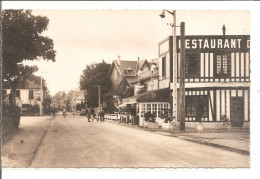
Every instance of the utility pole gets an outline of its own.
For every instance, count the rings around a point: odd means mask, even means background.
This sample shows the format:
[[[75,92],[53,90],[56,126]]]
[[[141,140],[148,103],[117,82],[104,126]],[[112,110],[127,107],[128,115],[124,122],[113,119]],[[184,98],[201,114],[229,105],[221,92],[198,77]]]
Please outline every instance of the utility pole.
[[[42,73],[41,74],[41,86],[40,84],[41,88],[40,99],[40,116],[44,115],[43,114],[43,86]]]
[[[101,95],[100,89],[100,85],[96,85],[98,86],[93,86],[98,88],[98,105],[100,111],[101,108],[101,99],[100,95]]]
[[[176,20],[177,16],[176,11],[175,9],[173,12],[173,43],[173,94],[172,92],[173,100],[172,98],[173,104],[173,114],[172,114],[175,118],[175,126],[177,126],[177,120],[178,118],[177,113],[178,115],[177,106],[177,81],[178,77],[177,70],[177,53],[176,36]]]
[[[180,126],[180,130],[185,130],[185,70],[186,72],[185,67],[185,23],[183,22],[181,22],[180,37],[181,44],[180,45],[180,53],[181,57],[180,64],[180,73],[179,98],[179,115]]]
[[[101,102],[100,89],[100,85],[98,85],[98,102],[99,108],[101,111]]]

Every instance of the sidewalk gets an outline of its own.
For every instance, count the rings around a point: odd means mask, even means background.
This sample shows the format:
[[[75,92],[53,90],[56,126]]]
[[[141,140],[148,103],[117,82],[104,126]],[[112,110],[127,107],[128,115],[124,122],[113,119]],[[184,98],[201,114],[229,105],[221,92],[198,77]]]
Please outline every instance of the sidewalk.
[[[107,120],[109,122],[116,123],[114,124],[135,128],[142,130],[153,132],[163,135],[172,137],[176,137],[182,140],[184,140],[192,142],[210,146],[220,148],[224,150],[227,150],[239,153],[245,155],[250,155],[250,129],[248,128],[232,128],[228,130],[229,129],[223,128],[218,128],[216,129],[212,128],[208,129],[206,128],[201,132],[200,132],[193,128],[186,128],[185,132],[175,129],[170,131],[162,130],[161,128],[157,129],[151,129],[129,124],[125,124]]]

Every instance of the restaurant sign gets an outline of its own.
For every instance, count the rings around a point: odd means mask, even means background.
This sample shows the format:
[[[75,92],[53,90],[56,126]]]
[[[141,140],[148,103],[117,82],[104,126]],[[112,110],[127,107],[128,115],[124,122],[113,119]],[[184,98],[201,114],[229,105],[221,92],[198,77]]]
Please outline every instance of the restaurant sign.
[[[239,35],[241,36],[236,35],[230,36],[232,35],[228,36],[185,36],[185,48],[188,49],[249,49],[250,47],[250,36],[248,35],[243,35],[245,36]],[[179,50],[180,48],[180,38],[178,35],[177,40],[177,44]]]

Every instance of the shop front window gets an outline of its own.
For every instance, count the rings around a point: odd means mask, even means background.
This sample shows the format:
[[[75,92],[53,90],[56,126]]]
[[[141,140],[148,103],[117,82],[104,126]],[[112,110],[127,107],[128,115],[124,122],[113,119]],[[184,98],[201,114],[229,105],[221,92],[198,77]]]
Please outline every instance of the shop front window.
[[[155,116],[156,118],[157,116],[157,104],[152,104],[152,112]]]
[[[151,104],[147,104],[147,112],[151,112]]]
[[[161,117],[162,109],[162,104],[158,104],[158,117],[160,118]]]

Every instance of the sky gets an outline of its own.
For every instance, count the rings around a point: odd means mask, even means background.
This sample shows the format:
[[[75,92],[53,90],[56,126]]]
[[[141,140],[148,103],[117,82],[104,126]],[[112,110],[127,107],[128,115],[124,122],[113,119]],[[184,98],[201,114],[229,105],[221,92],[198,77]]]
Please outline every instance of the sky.
[[[32,14],[37,15],[46,16],[50,19],[48,28],[42,35],[47,36],[54,40],[54,48],[57,52],[56,57],[56,62],[37,61],[35,62],[26,62],[23,64],[32,65],[37,65],[40,71],[35,74],[41,75],[46,79],[49,90],[52,95],[59,91],[63,90],[67,92],[79,87],[80,76],[87,64],[98,63],[104,60],[108,63],[112,63],[119,55],[122,60],[130,60],[145,59],[149,60],[158,57],[158,43],[168,36],[172,34],[172,28],[167,23],[173,23],[173,16],[166,12],[166,18],[161,19],[159,15],[163,10],[102,10],[45,10],[35,9]],[[181,22],[185,22],[185,35],[222,35],[222,27],[225,23],[227,30],[226,35],[250,35],[250,15],[249,11],[243,10],[217,10],[213,11],[207,10],[177,10],[176,16],[177,20],[177,26]],[[179,28],[177,28],[177,36],[179,33]]]

